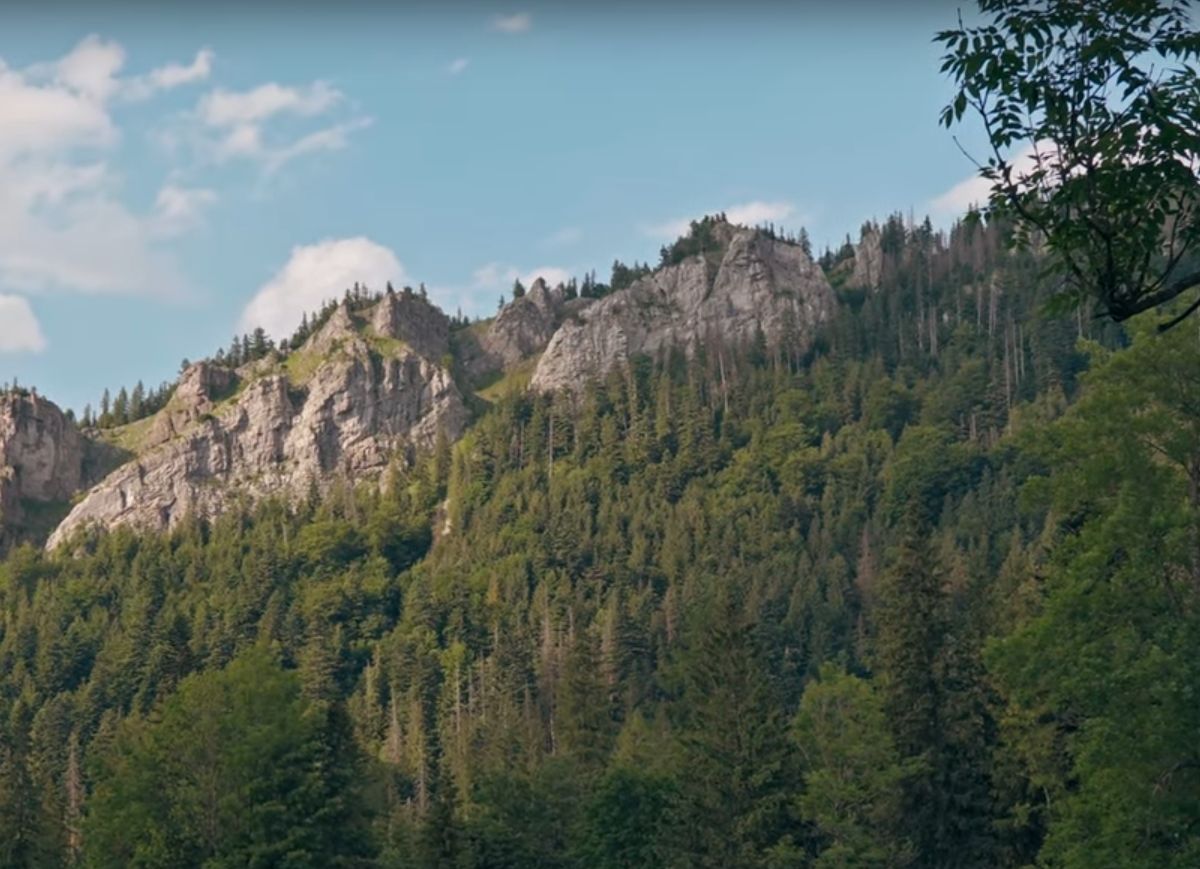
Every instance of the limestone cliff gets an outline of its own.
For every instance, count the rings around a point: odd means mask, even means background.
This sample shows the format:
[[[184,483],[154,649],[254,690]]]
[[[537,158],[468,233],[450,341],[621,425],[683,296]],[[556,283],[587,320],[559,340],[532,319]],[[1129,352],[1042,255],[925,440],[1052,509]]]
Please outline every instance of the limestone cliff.
[[[880,229],[875,223],[866,223],[863,228],[859,242],[855,248],[852,272],[847,282],[847,286],[871,290],[878,290],[881,282],[883,259]]]
[[[495,318],[485,325],[464,330],[457,342],[457,350],[463,370],[474,380],[481,379],[541,353],[565,318],[587,307],[593,299],[568,299],[563,287],[552,289],[539,277],[522,297],[514,299],[502,308]]]
[[[127,523],[142,528],[168,528],[189,514],[214,517],[237,496],[298,495],[343,474],[358,480],[381,472],[397,451],[410,446],[431,448],[440,432],[454,440],[468,421],[462,396],[440,358],[445,353],[450,323],[441,312],[416,296],[388,294],[372,308],[356,314],[343,304],[305,344],[285,358],[267,358],[235,372],[204,362],[188,368],[168,405],[150,422],[135,458],[112,473],[90,490],[49,538],[48,548],[55,548],[81,527],[95,524],[107,529]]]
[[[432,447],[441,435],[456,440],[468,424],[468,410],[455,375],[476,390],[504,375],[522,384],[532,369],[532,387],[541,390],[571,390],[640,354],[656,354],[675,344],[688,351],[704,341],[743,345],[762,335],[769,344],[797,355],[811,346],[817,328],[832,315],[836,298],[823,272],[798,245],[718,220],[704,224],[704,235],[687,238],[667,254],[674,262],[599,300],[575,298],[538,280],[490,321],[452,330],[447,316],[419,294],[390,292],[376,299],[352,298],[323,314],[323,321],[301,346],[263,356],[236,369],[208,360],[187,367],[166,406],[153,416],[116,429],[81,433],[51,404],[30,394],[13,393],[0,404],[0,520],[14,518],[28,502],[77,503],[49,537],[48,548],[58,547],[83,527],[168,529],[189,515],[211,519],[240,498],[299,497],[342,476],[357,481],[379,475],[398,453]]]
[[[42,505],[52,509],[54,505],[66,502],[86,481],[85,470],[87,455],[86,445],[77,428],[54,403],[31,392],[11,390],[0,394],[0,550],[24,536],[30,511]]]
[[[752,341],[760,329],[768,342],[800,351],[810,346],[816,327],[832,315],[836,298],[824,274],[800,246],[771,238],[763,233],[722,223],[715,228],[716,250],[696,254],[654,272],[566,319],[549,342],[533,376],[532,387],[541,390],[572,389],[639,354],[653,354],[675,343],[687,348],[710,338],[733,344]]]

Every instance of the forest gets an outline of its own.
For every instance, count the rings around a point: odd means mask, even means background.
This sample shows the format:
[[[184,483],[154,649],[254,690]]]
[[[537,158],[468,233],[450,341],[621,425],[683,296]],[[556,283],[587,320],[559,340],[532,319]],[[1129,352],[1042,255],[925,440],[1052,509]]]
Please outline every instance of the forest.
[[[841,304],[810,353],[759,342],[637,359],[574,398],[513,391],[485,411],[463,440],[394,467],[381,487],[342,482],[302,503],[267,502],[162,534],[97,533],[52,556],[23,546],[0,566],[0,866],[758,867],[1193,866],[1200,864],[1200,617],[1200,346],[1194,321],[1158,335],[1152,311],[1121,325],[1080,313],[1045,313],[1052,291],[1033,253],[1010,250],[1006,222],[971,216],[946,236],[896,215],[879,227],[884,267],[879,290],[846,289],[847,253],[823,257]]]
[[[976,162],[991,198],[944,233],[900,214],[864,227],[863,242],[817,256],[838,300],[811,346],[708,338],[626,363],[573,393],[538,394],[517,385],[480,400],[464,437],[394,461],[380,485],[342,478],[300,500],[243,501],[210,522],[191,519],[164,533],[84,530],[51,554],[26,543],[0,560],[0,867],[418,867],[432,869],[962,869],[968,867],[1191,869],[1200,865],[1200,288],[1199,32],[1186,1],[979,0],[981,14],[935,36],[956,89],[941,120],[982,119],[992,151]],[[84,413],[84,422],[105,428],[149,414],[171,394],[139,385]],[[570,293],[599,298],[636,282],[651,266],[616,262],[608,285],[589,273]],[[714,252],[711,219],[660,252],[663,265]],[[272,349],[265,333],[236,337],[225,358],[244,363]],[[879,241],[878,281],[854,281],[855,261],[869,235]],[[332,303],[301,322],[293,347],[335,310]],[[346,304],[366,304],[370,291],[356,287]],[[810,248],[806,233],[782,241]]]

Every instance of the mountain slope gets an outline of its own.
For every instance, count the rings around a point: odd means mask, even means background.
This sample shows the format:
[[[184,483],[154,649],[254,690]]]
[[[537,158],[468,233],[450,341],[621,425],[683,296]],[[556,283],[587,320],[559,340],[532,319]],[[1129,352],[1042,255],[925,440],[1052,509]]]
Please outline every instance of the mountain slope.
[[[185,370],[165,406],[150,417],[82,437],[65,418],[46,435],[69,466],[50,471],[58,503],[76,496],[78,501],[49,537],[47,546],[57,548],[82,529],[129,525],[148,530],[175,527],[186,515],[211,519],[237,500],[279,495],[294,498],[328,487],[334,480],[376,478],[393,458],[431,449],[440,437],[455,442],[469,425],[469,407],[486,408],[473,393],[491,383],[531,379],[534,389],[573,391],[640,356],[654,356],[676,346],[690,352],[704,343],[737,348],[759,341],[796,359],[811,347],[815,331],[833,315],[836,299],[824,274],[799,245],[716,219],[705,219],[669,264],[599,298],[577,297],[572,286],[549,287],[540,279],[488,321],[462,326],[413,291],[350,296],[318,318],[318,327],[295,346],[266,351],[235,368],[220,358],[195,363]],[[101,481],[82,478],[81,446],[91,443],[127,460]],[[15,515],[18,496],[11,495],[2,515]]]
[[[320,329],[286,359],[270,357],[233,372],[202,361],[187,369],[170,403],[154,419],[136,457],[90,490],[50,536],[47,546],[54,549],[79,529],[93,525],[108,529],[128,523],[143,528],[170,528],[189,514],[211,519],[237,498],[281,494],[300,495],[339,476],[360,479],[380,474],[400,448],[431,449],[439,435],[457,439],[467,421],[466,407],[449,371],[438,361],[447,350],[448,322],[441,312],[421,300],[389,294],[359,315],[344,302]]]

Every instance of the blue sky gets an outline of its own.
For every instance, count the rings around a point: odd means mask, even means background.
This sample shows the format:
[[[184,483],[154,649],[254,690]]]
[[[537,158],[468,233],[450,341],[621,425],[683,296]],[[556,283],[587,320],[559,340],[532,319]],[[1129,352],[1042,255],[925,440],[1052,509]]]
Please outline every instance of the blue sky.
[[[613,258],[651,260],[679,223],[713,210],[808,230],[819,247],[856,233],[863,220],[903,209],[947,224],[964,204],[971,167],[936,118],[950,91],[930,36],[954,20],[954,3],[558,4],[462,5],[346,4],[333,11],[280,4],[242,12],[231,4],[193,4],[168,16],[150,16],[145,5],[6,10],[0,52],[0,377],[24,383],[77,410],[108,387],[173,378],[182,359],[205,356],[257,321],[276,334],[350,280],[424,284],[443,308],[487,316],[516,276],[607,273]]]

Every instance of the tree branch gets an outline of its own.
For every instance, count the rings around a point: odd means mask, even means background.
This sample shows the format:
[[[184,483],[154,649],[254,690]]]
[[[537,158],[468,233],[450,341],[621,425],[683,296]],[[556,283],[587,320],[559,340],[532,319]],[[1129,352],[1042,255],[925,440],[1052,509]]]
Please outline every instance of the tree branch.
[[[1191,304],[1179,315],[1167,322],[1159,325],[1158,330],[1160,334],[1167,331],[1177,325],[1197,310],[1200,309],[1200,296],[1198,296],[1195,301]]]

